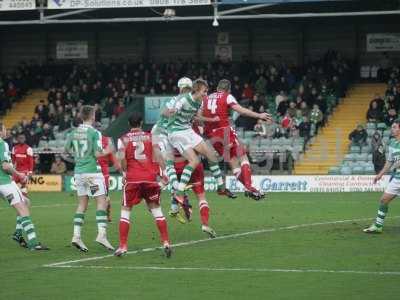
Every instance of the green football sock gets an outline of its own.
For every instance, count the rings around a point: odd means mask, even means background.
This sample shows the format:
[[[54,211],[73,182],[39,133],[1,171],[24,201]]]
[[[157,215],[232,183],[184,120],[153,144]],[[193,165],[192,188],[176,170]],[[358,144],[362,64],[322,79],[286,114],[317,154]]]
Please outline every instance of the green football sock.
[[[74,236],[79,237],[81,236],[81,230],[84,223],[84,217],[85,217],[84,213],[75,213],[73,222],[74,224]]]
[[[210,162],[209,164],[209,168],[212,173],[212,174],[216,181],[217,182],[218,190],[220,190],[224,188],[224,184],[222,176],[222,173],[218,164],[219,163]]]
[[[177,189],[178,187],[178,180],[175,168],[174,167],[174,162],[171,160],[167,160],[166,163],[166,174],[168,178],[170,184],[173,189]]]
[[[16,229],[15,234],[19,236],[22,236],[23,232],[23,228],[21,222],[21,218],[22,217],[18,216],[16,218]]]
[[[107,212],[104,210],[97,210],[96,213],[96,221],[98,229],[98,233],[100,234],[104,234],[106,233],[107,223],[108,223],[107,216]]]
[[[30,248],[32,248],[39,244],[38,243],[36,234],[35,229],[30,216],[24,216],[26,217],[21,217],[21,223],[23,230],[25,233],[27,237],[28,241],[27,241],[29,249]]]
[[[377,215],[375,223],[376,227],[380,228],[383,227],[384,223],[384,220],[388,211],[388,205],[386,204],[380,204]]]
[[[189,182],[191,178],[192,172],[193,174],[193,169],[191,166],[187,165],[186,165],[184,169],[180,178],[180,181],[178,186],[177,191],[178,194],[183,195],[184,193],[185,188]]]

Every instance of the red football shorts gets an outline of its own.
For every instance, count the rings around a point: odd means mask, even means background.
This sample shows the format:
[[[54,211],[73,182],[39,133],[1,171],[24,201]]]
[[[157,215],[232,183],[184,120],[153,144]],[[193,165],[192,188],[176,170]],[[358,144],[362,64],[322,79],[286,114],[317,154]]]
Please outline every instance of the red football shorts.
[[[242,156],[246,153],[244,148],[241,145],[238,139],[235,131],[230,127],[226,127],[222,128],[216,129],[206,135],[208,139],[212,145],[219,155],[223,157],[225,161],[229,161],[233,156],[238,158]]]
[[[123,188],[123,200],[122,204],[125,206],[131,207],[136,205],[140,203],[143,198],[147,203],[151,203],[160,204],[160,197],[161,191],[160,186],[156,183],[126,183]]]

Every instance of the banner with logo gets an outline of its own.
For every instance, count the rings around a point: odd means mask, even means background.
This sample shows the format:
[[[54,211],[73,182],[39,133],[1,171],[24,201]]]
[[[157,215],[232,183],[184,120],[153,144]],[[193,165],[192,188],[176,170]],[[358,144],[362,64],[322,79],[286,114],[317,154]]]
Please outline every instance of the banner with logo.
[[[158,120],[160,116],[161,109],[168,100],[171,99],[171,96],[153,96],[147,97],[147,95],[144,99],[144,110],[145,114],[144,123],[149,125],[151,124],[155,124]]]
[[[139,7],[163,7],[186,6],[191,6],[210,5],[212,0],[48,0],[48,9],[72,9],[95,8],[116,8]]]
[[[259,190],[265,192],[383,192],[388,183],[390,176],[385,176],[377,184],[373,184],[373,180],[374,176],[366,175],[350,175],[346,176],[340,175],[316,175],[306,176],[287,175],[283,176],[252,176],[253,186]],[[244,192],[244,186],[233,176],[226,176],[226,187],[233,192]],[[110,191],[118,191],[122,190],[122,176],[110,176]],[[64,176],[64,191],[76,191],[73,177],[69,176]],[[217,191],[217,186],[214,178],[207,176],[205,179],[205,191]]]
[[[367,40],[366,38],[367,46],[367,52],[372,52],[395,51],[400,51],[400,33],[376,33],[372,34],[367,34]]]
[[[28,183],[28,189],[29,191],[38,192],[36,191],[43,192],[58,192],[62,191],[62,176],[60,175],[36,175],[32,176]]]
[[[24,10],[32,10],[36,9],[36,1],[34,0],[0,0],[0,11],[5,11]]]
[[[86,41],[59,41],[61,42],[57,42],[56,51],[56,58],[59,59],[87,59],[88,57],[88,42]]]

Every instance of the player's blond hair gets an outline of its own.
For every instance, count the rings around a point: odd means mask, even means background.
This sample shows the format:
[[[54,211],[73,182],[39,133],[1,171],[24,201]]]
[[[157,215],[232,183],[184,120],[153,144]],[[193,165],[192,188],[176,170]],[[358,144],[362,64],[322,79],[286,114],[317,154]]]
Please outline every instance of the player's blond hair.
[[[193,92],[195,92],[199,91],[201,87],[207,87],[207,88],[209,87],[207,81],[206,81],[202,79],[196,79],[193,83]]]
[[[87,105],[82,106],[82,107],[80,111],[80,116],[83,121],[88,121],[93,117],[95,110],[93,106]]]
[[[220,80],[217,86],[217,91],[222,91],[229,92],[231,89],[231,83],[230,81],[226,79],[221,79],[223,80]]]

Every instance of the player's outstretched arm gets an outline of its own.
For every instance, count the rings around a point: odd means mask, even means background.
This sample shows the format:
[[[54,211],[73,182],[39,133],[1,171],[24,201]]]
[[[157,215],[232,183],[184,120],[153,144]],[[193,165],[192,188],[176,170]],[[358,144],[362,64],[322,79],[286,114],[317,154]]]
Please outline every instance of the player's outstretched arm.
[[[216,116],[212,118],[210,118],[203,116],[202,111],[199,111],[195,117],[194,119],[197,121],[204,122],[216,122],[220,121],[220,120],[219,116]]]
[[[389,171],[394,164],[392,161],[386,161],[386,162],[384,166],[380,172],[376,175],[373,181],[374,184],[376,184],[383,176],[384,175]]]
[[[239,113],[241,115],[243,115],[254,118],[259,119],[266,120],[264,121],[272,120],[272,118],[270,114],[266,113],[257,113],[241,106],[240,104],[234,104],[236,105],[232,105],[232,109]]]

